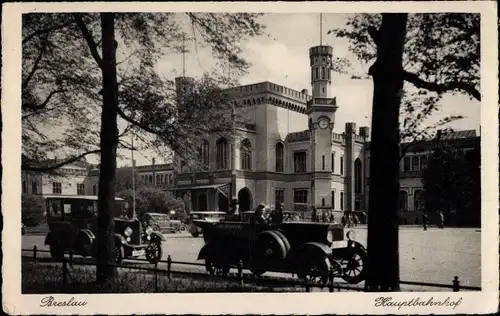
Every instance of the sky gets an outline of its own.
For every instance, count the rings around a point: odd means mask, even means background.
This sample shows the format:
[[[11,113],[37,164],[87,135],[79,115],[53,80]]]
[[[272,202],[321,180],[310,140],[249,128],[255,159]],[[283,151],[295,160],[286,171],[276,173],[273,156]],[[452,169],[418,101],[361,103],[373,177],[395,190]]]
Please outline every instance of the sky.
[[[322,43],[333,47],[335,55],[348,58],[358,70],[366,73],[368,67],[360,64],[348,50],[348,42],[327,34],[327,30],[344,27],[348,16],[343,14],[323,14],[322,19],[323,25],[320,31],[320,16],[317,12],[313,14],[266,14],[258,20],[266,26],[265,35],[253,38],[241,44],[244,52],[243,56],[251,65],[248,74],[239,79],[241,84],[248,84],[269,81],[297,90],[307,89],[311,91],[309,60],[308,52],[310,47],[320,44],[320,32],[322,34]],[[339,107],[337,111],[334,132],[342,133],[346,122],[355,122],[357,126],[371,126],[371,113],[373,86],[371,80],[357,80],[345,75],[333,74],[331,91]],[[480,103],[461,95],[457,96],[446,96],[441,103],[441,110],[432,117],[433,120],[452,115],[462,115],[464,119],[454,122],[449,126],[455,129],[474,129],[479,133],[480,115]],[[198,77],[215,65],[209,47],[203,47],[202,43],[193,41],[186,42],[186,47],[190,52],[185,55],[186,65],[185,70],[186,76]],[[170,54],[161,60],[157,66],[158,71],[171,79],[182,74],[182,54]],[[156,157],[156,163],[169,162],[151,152],[135,153],[136,165],[151,164],[151,158]],[[131,159],[119,160],[119,166],[131,164]],[[130,152],[122,151],[126,156],[130,157]]]

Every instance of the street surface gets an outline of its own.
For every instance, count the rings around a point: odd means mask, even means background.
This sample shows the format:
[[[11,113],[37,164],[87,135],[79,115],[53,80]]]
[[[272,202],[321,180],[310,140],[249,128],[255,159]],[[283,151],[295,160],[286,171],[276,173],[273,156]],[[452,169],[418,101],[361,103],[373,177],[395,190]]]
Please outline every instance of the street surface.
[[[427,282],[447,284],[451,285],[454,276],[459,276],[460,284],[466,286],[481,286],[480,238],[482,234],[473,228],[450,228],[440,229],[432,227],[425,231],[418,227],[402,227],[400,231],[400,277],[402,281]],[[204,244],[203,237],[194,238],[188,234],[166,234],[167,241],[163,243],[163,260],[167,260],[167,255],[171,255],[173,261],[182,261],[198,263],[204,263],[197,260],[198,252]],[[44,244],[45,233],[33,234],[29,233],[22,237],[22,249],[33,249],[34,244],[39,249],[49,250]],[[176,270],[205,272],[204,266],[190,266],[173,264],[171,269]],[[366,246],[367,229],[358,227],[353,229],[356,234],[356,239]],[[47,253],[39,253],[38,257],[46,257],[51,255]],[[33,251],[23,252],[24,256],[31,256]],[[267,273],[264,275],[277,276],[281,275],[276,273]],[[160,268],[166,268],[166,264],[160,264]]]

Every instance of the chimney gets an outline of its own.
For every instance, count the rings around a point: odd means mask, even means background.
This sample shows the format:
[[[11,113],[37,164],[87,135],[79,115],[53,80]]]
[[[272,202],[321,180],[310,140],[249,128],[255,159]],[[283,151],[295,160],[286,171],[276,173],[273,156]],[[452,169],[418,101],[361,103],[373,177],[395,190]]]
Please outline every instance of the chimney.
[[[352,122],[347,122],[345,125],[345,130],[346,134],[356,134],[356,123]]]
[[[302,93],[306,95],[308,95],[308,90],[306,89],[302,89],[301,92]]]
[[[369,139],[370,134],[369,127],[365,126],[363,126],[359,128],[359,134],[360,136],[366,138],[364,139]]]

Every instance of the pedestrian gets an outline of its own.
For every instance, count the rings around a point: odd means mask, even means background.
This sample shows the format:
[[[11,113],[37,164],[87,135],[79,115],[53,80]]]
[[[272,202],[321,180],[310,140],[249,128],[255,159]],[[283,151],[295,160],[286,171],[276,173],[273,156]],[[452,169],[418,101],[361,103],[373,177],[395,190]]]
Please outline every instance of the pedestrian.
[[[323,211],[322,214],[322,222],[325,222],[326,224],[327,220],[327,216],[326,211]]]
[[[317,212],[316,207],[312,206],[312,211],[311,220],[312,222],[316,222],[317,220]]]
[[[283,204],[279,203],[281,202],[276,202],[275,204],[275,208],[272,213],[271,216],[271,222],[274,224],[281,224],[283,221]]]
[[[439,214],[439,226],[442,230],[444,227],[444,215],[442,211],[440,211]]]
[[[341,224],[345,227],[347,223],[346,221],[346,217],[347,216],[343,215],[341,220]]]
[[[423,228],[425,232],[427,230],[428,216],[426,212],[423,212],[422,218]]]
[[[333,222],[334,224],[335,220],[333,212],[330,212],[329,220],[332,224]]]

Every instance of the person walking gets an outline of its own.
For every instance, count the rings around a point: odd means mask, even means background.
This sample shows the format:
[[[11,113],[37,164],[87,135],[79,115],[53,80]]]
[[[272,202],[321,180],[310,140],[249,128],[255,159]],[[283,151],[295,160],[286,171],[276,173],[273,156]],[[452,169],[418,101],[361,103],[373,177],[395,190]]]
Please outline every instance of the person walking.
[[[334,224],[335,220],[333,212],[330,212],[329,220],[332,224],[333,222]]]
[[[323,211],[322,214],[322,222],[326,223],[327,221],[327,215],[325,211]]]
[[[422,216],[422,220],[423,226],[424,231],[427,231],[428,216],[426,212],[423,212]]]
[[[442,211],[440,211],[439,214],[439,226],[442,230],[444,227],[444,215]]]
[[[316,222],[317,220],[317,211],[315,206],[312,206],[312,211],[311,220],[312,222]]]
[[[251,216],[250,221],[253,224],[265,224],[267,223],[264,217],[264,213],[265,205],[266,204],[260,203],[256,209],[253,215]]]

